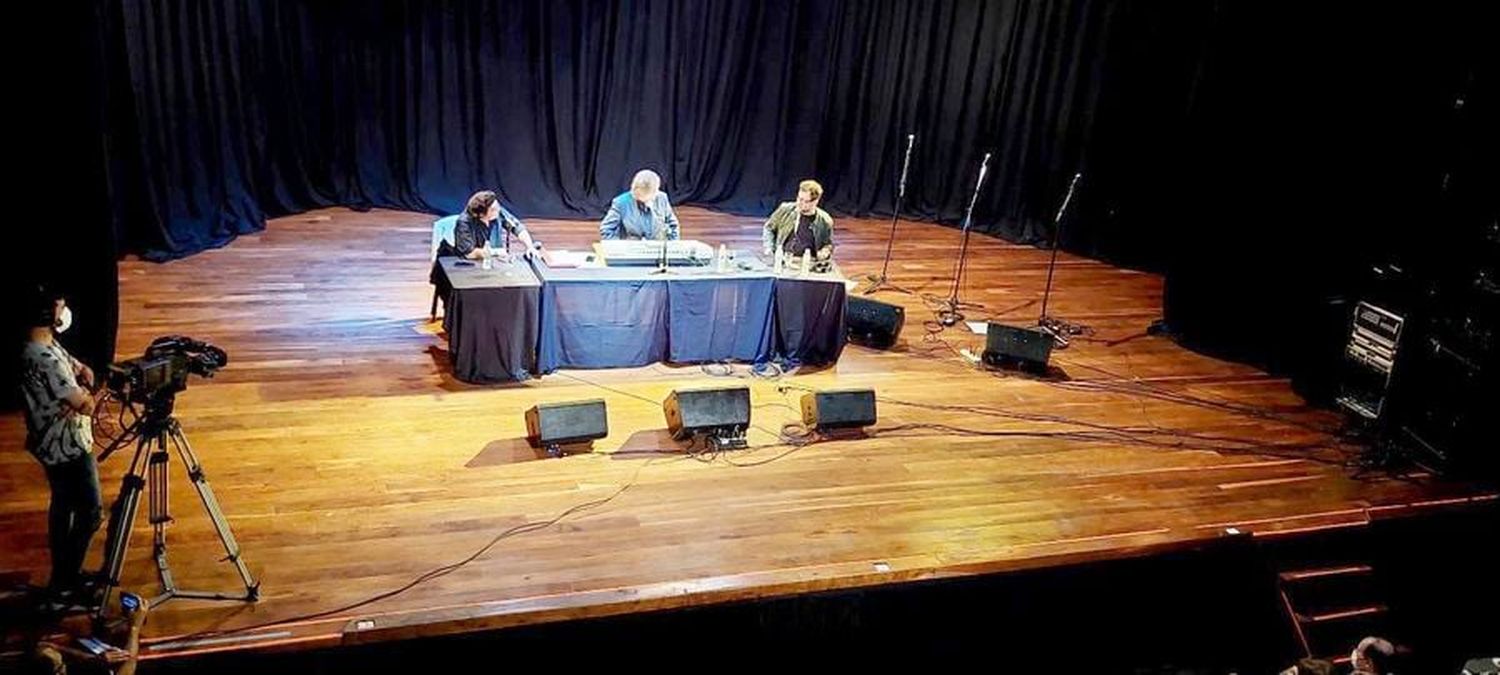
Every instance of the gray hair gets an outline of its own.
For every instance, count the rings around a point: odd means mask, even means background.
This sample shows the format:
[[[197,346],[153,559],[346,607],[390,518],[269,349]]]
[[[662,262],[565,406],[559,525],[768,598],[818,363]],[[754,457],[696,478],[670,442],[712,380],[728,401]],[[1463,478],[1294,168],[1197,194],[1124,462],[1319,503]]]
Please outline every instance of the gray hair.
[[[631,185],[632,191],[636,188],[643,187],[648,188],[654,191],[660,189],[661,183],[661,178],[657,173],[648,169],[637,171],[632,180]]]

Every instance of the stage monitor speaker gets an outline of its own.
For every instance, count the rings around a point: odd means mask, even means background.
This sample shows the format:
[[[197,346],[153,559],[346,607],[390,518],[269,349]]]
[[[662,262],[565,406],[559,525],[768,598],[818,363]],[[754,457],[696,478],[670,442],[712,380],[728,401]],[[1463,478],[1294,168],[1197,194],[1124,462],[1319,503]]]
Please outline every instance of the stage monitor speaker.
[[[1055,339],[1050,334],[1038,329],[1009,326],[989,321],[986,331],[986,346],[982,356],[985,364],[994,367],[1018,369],[1038,374],[1045,374]]]
[[[525,412],[528,439],[533,445],[551,448],[563,445],[586,442],[607,436],[608,431],[605,400],[600,399],[538,404]]]
[[[847,298],[846,313],[845,317],[847,339],[851,342],[878,349],[888,349],[895,344],[904,325],[904,310],[902,306],[850,294]]]
[[[809,428],[822,430],[827,429],[858,428],[872,425],[877,421],[875,392],[871,389],[845,389],[817,391],[805,394],[801,401],[803,424]]]
[[[663,407],[668,426],[674,440],[682,440],[701,434],[725,440],[742,439],[750,421],[750,394],[748,386],[674,390],[664,402]]]

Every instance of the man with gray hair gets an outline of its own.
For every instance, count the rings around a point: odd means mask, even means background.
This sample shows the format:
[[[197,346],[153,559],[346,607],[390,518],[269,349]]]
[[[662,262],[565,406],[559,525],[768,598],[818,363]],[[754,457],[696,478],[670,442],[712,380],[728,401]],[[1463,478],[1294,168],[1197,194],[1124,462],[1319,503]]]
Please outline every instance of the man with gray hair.
[[[608,212],[600,224],[600,236],[602,240],[617,239],[655,239],[664,238],[674,240],[679,239],[679,224],[666,193],[660,191],[661,177],[652,170],[641,170],[635,174],[629,191],[622,193],[612,200]]]

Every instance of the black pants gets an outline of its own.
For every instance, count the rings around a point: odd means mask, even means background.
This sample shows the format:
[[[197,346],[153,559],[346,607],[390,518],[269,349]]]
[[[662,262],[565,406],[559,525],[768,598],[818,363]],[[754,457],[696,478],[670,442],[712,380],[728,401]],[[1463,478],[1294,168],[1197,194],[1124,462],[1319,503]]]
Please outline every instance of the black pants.
[[[101,523],[102,498],[96,461],[92,454],[86,454],[80,458],[45,468],[51,488],[48,535],[52,566],[50,585],[54,590],[69,590],[78,586],[82,568],[91,540]]]
[[[434,292],[436,297],[441,300],[444,310],[444,315],[447,315],[447,302],[452,290],[451,284],[448,279],[445,272],[439,263],[434,259],[429,275],[429,282],[435,286]],[[440,248],[439,255],[452,255],[456,253],[444,241]]]

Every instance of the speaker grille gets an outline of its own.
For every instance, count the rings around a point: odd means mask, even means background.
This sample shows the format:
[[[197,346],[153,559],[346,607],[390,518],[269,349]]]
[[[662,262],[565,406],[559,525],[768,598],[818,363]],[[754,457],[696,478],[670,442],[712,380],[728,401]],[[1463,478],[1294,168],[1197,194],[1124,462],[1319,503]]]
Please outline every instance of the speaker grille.
[[[750,419],[750,399],[748,386],[710,389],[675,390],[662,405],[669,429],[675,439],[681,440],[697,433],[710,433],[722,430],[742,430],[748,427]]]
[[[858,296],[848,296],[846,308],[846,334],[849,341],[879,349],[887,349],[895,344],[904,325],[904,307]]]
[[[568,444],[602,438],[608,435],[606,407],[602,398],[582,401],[537,404],[525,413],[529,440],[536,445]]]
[[[868,426],[876,423],[876,399],[873,389],[848,389],[844,390],[828,390],[805,394],[802,399],[803,423],[810,428],[825,429],[850,428]]]
[[[1013,367],[1034,372],[1045,372],[1054,342],[1050,334],[1036,329],[1016,327],[990,322],[986,327],[986,348],[983,354],[983,359],[987,365],[1002,367]]]

